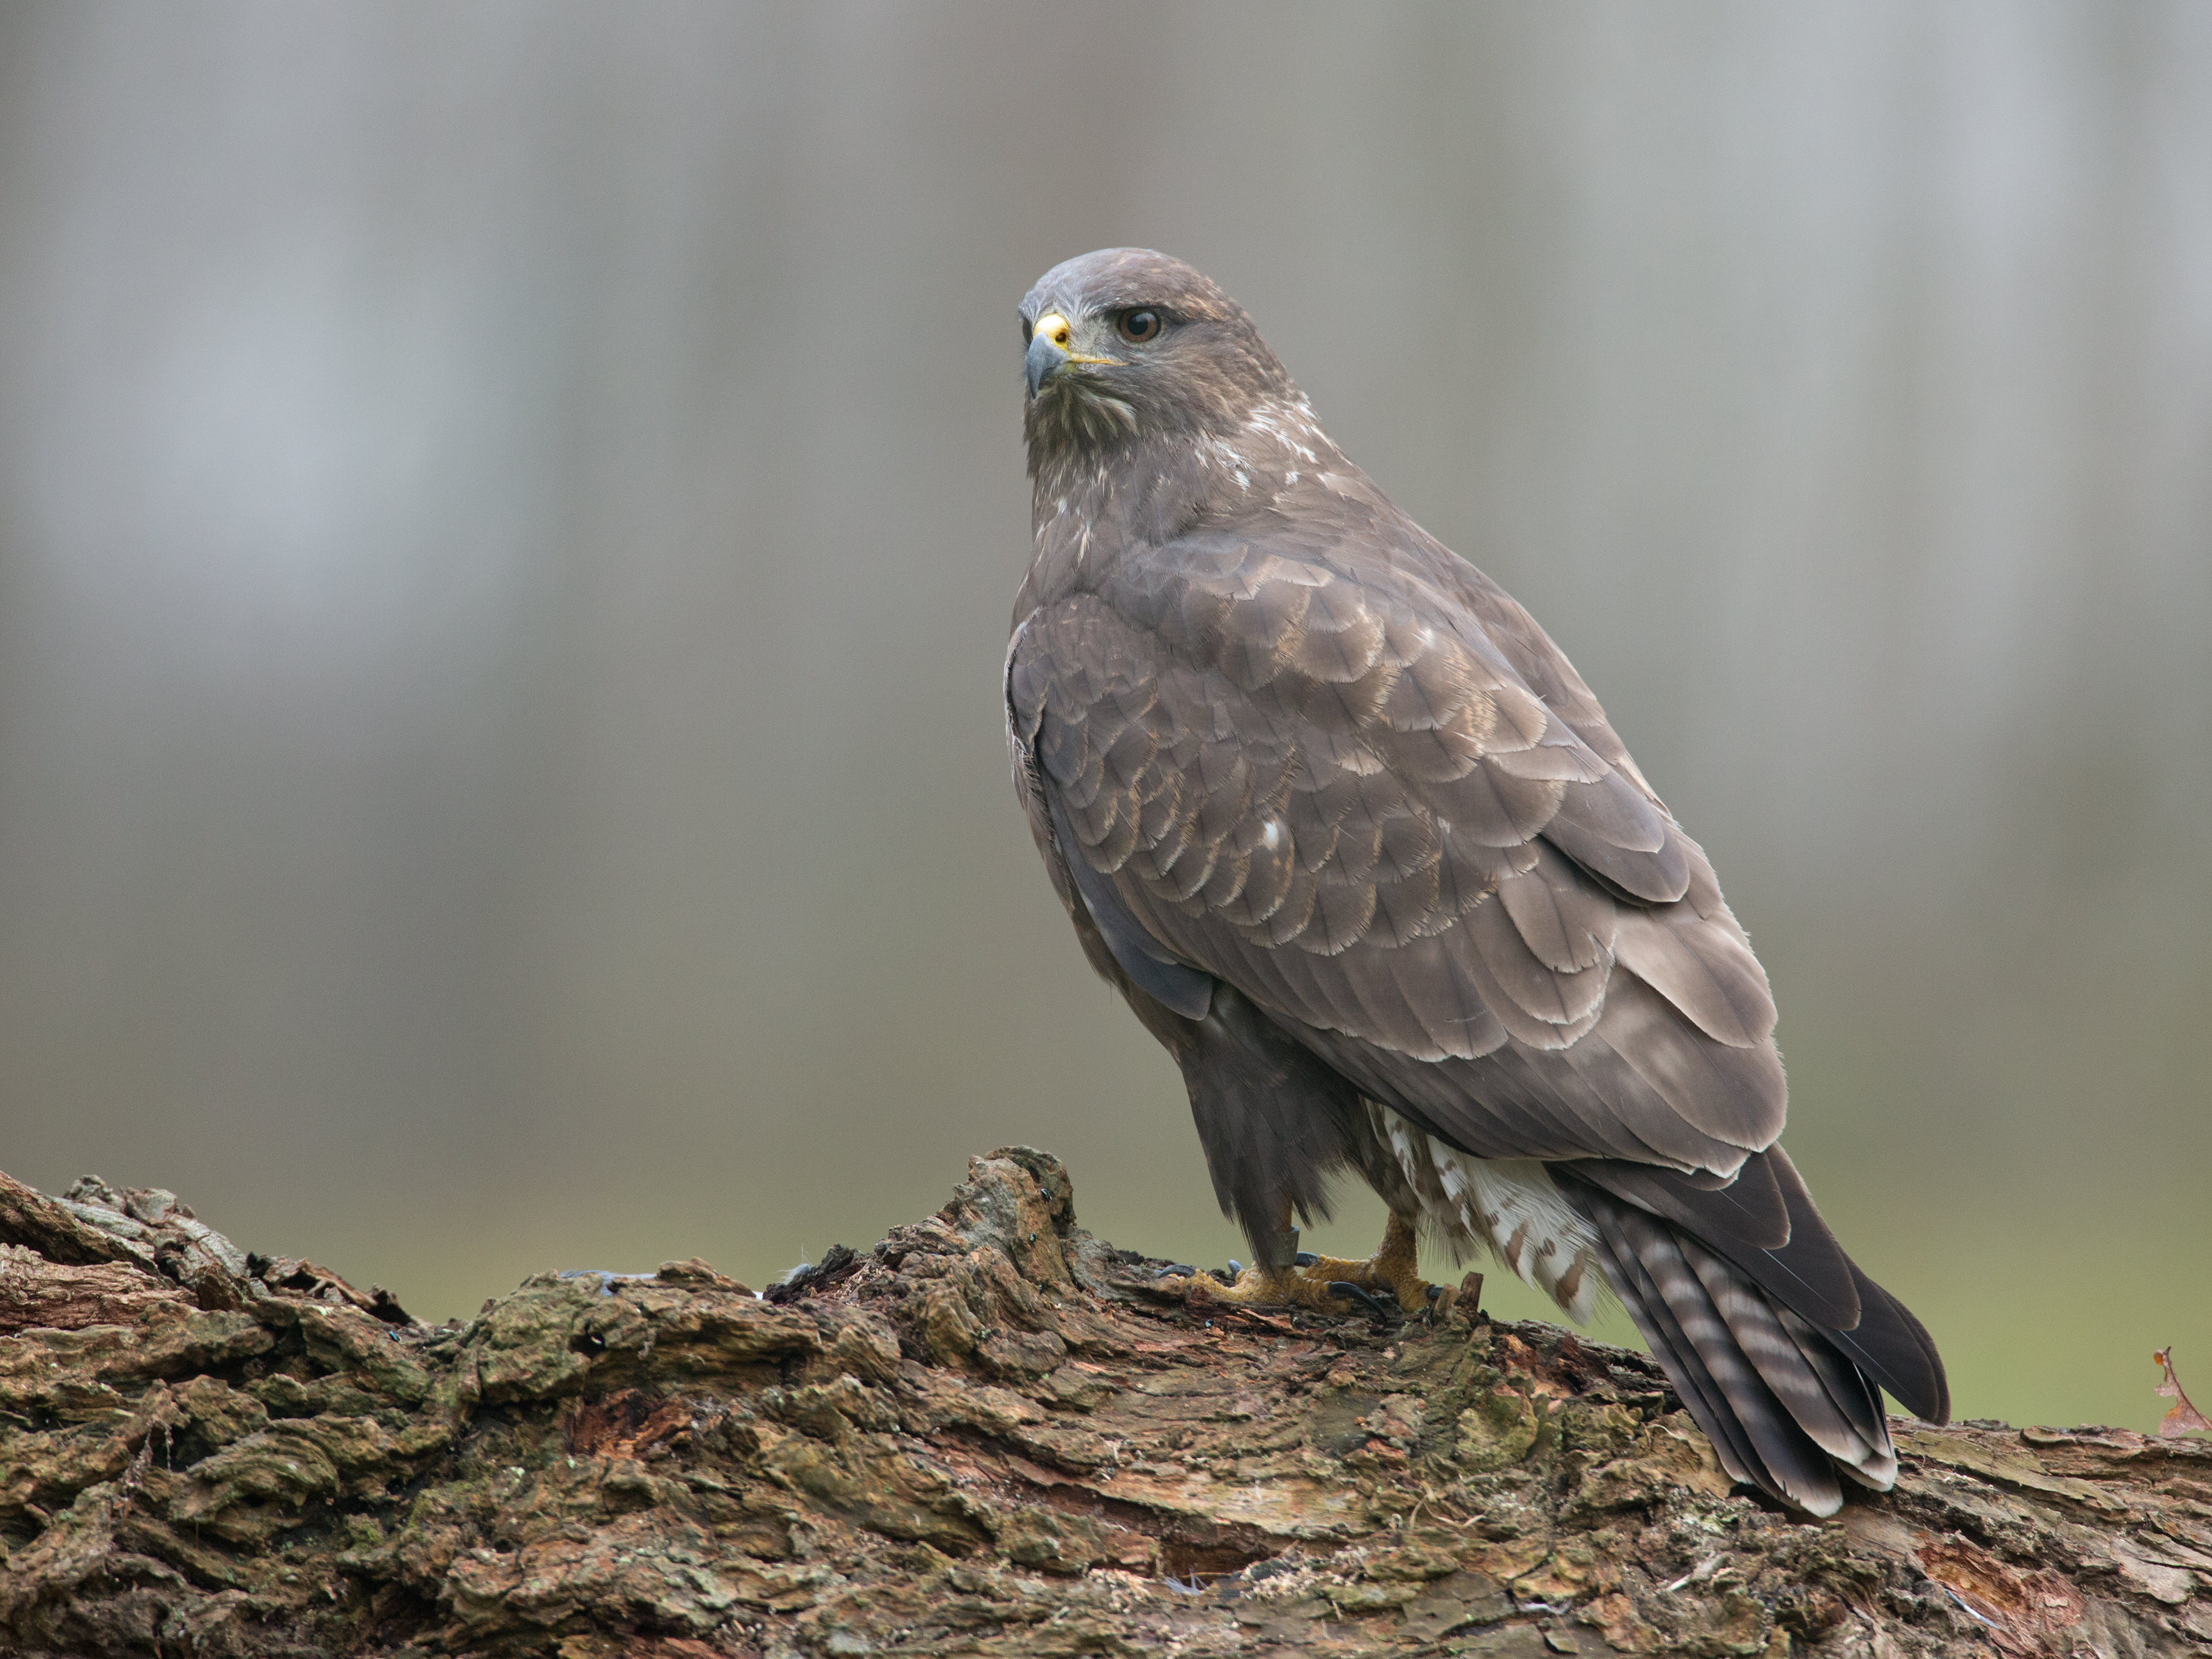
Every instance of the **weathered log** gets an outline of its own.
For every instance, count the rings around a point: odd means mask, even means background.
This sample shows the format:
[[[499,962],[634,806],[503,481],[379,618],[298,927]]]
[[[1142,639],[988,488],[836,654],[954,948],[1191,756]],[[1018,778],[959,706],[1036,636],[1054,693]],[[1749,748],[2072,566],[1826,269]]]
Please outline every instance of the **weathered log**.
[[[305,1261],[245,1255],[167,1194],[80,1184],[58,1200],[0,1176],[0,1647],[19,1655],[793,1655],[1738,1654],[2172,1654],[2212,1648],[2212,1447],[2113,1431],[1896,1424],[1904,1470],[1893,1494],[1856,1496],[1833,1522],[1808,1522],[1736,1490],[1649,1361],[1549,1327],[1455,1314],[1435,1325],[1203,1309],[1155,1300],[1149,1262],[1079,1231],[1066,1171],[1047,1154],[1008,1147],[976,1160],[945,1209],[761,1296],[695,1261],[644,1275],[542,1274],[466,1322],[428,1327]]]

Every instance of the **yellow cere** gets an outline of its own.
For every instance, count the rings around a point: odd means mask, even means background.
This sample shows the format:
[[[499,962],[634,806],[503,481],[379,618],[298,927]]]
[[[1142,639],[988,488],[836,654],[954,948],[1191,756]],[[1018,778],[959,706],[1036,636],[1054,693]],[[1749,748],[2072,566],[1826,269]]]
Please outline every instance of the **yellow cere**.
[[[1068,319],[1059,313],[1048,313],[1039,319],[1035,325],[1034,333],[1043,337],[1068,355],[1068,361],[1076,363],[1119,365],[1123,361],[1109,356],[1077,353],[1073,350],[1073,327]]]

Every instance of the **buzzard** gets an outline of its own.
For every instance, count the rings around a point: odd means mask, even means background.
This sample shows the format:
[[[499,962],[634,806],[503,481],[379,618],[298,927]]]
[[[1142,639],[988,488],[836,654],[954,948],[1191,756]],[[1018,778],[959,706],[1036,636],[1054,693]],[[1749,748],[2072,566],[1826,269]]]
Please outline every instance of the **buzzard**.
[[[1221,1297],[1334,1309],[1382,1292],[1418,1313],[1440,1296],[1418,1277],[1414,1241],[1424,1226],[1456,1255],[1484,1247],[1579,1321],[1606,1285],[1620,1299],[1733,1477],[1816,1515],[1840,1507],[1840,1477],[1887,1489],[1897,1468],[1879,1389],[1929,1420],[1948,1414],[1942,1363],[1922,1325],[1844,1254],[1779,1142],[1787,1098],[1769,984],[1705,858],[1645,780],[1586,684],[1525,609],[1403,514],[1334,444],[1244,312],[1200,272],[1148,250],[1104,249],[1048,271],[1021,304],[1035,554],[1016,602],[1004,678],[1014,776],[1034,836],[1087,957],[1180,1065],[1218,1199],[1249,1237],[1255,1261]],[[1381,1249],[1362,1263],[1301,1255],[1296,1222],[1326,1217],[1331,1177],[1349,1170],[1370,1182],[1392,1215]]]

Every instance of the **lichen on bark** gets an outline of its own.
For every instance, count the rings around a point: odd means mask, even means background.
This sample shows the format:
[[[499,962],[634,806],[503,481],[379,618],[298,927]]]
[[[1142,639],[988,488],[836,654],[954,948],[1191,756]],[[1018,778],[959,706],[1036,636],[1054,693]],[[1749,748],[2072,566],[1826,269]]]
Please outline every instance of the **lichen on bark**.
[[[1897,1488],[1814,1523],[1730,1488],[1709,1446],[1647,1360],[1548,1327],[1457,1315],[1433,1325],[1202,1308],[1158,1298],[1149,1263],[1080,1231],[1066,1170],[1045,1153],[1006,1147],[976,1160],[945,1209],[762,1297],[695,1260],[645,1276],[544,1273],[465,1322],[428,1327],[307,1261],[246,1255],[167,1194],[83,1183],[56,1200],[0,1177],[0,1653],[57,1655],[654,1656],[1469,1654],[2166,1654],[2212,1648],[2212,1447],[2118,1432],[1896,1423],[1903,1469]]]

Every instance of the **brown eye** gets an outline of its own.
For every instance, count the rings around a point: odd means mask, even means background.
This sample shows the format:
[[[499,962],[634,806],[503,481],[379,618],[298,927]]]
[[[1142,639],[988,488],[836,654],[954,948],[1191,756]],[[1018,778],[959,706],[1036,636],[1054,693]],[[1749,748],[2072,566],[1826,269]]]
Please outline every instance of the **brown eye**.
[[[1142,343],[1155,338],[1161,331],[1162,319],[1157,312],[1146,309],[1122,313],[1118,321],[1118,331],[1122,338],[1133,343]]]

